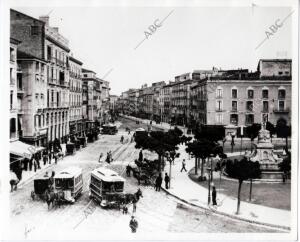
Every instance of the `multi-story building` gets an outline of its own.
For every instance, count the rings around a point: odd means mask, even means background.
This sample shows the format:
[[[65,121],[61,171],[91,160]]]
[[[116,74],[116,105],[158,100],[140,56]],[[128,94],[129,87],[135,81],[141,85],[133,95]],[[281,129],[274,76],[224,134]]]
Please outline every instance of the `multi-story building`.
[[[96,127],[96,123],[100,122],[101,114],[101,80],[97,77],[95,72],[87,69],[82,68],[83,93],[83,116],[88,118],[87,125],[87,130],[90,130]]]
[[[37,19],[11,9],[11,37],[21,40],[19,47],[20,53],[20,62],[22,69],[22,75],[23,83],[27,85],[25,90],[26,94],[23,100],[22,106],[26,112],[26,119],[24,115],[23,124],[24,126],[23,139],[30,143],[38,145],[44,145],[48,142],[52,142],[54,139],[65,140],[69,133],[69,69],[68,52],[69,54],[68,40],[62,36],[57,28],[49,26],[49,16],[44,16]]]
[[[69,126],[70,134],[75,135],[75,134],[79,135],[83,135],[85,131],[85,120],[83,119],[82,110],[82,91],[83,93],[82,86],[82,75],[81,71],[83,63],[71,55],[70,57],[69,55],[69,85],[70,89],[69,96],[69,103],[70,107],[69,114]]]
[[[100,117],[101,123],[105,123],[109,122],[109,112],[108,114],[110,104],[109,99],[110,98],[109,91],[110,91],[109,82],[104,80],[100,80],[101,90],[101,100],[100,98],[101,103],[100,112]]]
[[[114,113],[118,108],[117,106],[118,104],[117,105],[118,101],[118,96],[116,95],[110,95],[109,102],[109,110]]]
[[[181,125],[187,125],[190,121],[191,110],[190,105],[191,107],[190,96],[190,87],[193,81],[192,79],[192,75],[189,73],[188,73],[178,76],[175,77],[175,82],[172,84],[168,84],[171,85],[171,107],[172,109],[171,114],[171,118],[174,123]]]
[[[160,107],[160,91],[164,85],[166,85],[167,84],[163,81],[159,82],[157,82],[152,84],[153,92],[153,114],[152,118],[156,121],[161,121],[162,117],[162,115]]]
[[[10,40],[10,143],[19,139],[19,134],[21,134],[22,130],[22,113],[21,106],[22,90],[22,86],[18,79],[20,76],[20,68],[17,63],[17,47],[19,43],[21,42],[17,40],[12,38]]]
[[[284,119],[288,125],[291,121],[291,60],[283,60],[277,59],[275,60],[260,60],[258,66],[258,71],[253,73],[246,70],[239,69],[237,70],[230,70],[215,76],[204,78],[193,85],[191,89],[192,95],[192,99],[193,112],[199,123],[208,125],[241,126],[247,126],[255,123],[259,123],[268,121],[276,125],[279,119]]]
[[[19,107],[22,112],[23,127],[22,136],[20,136],[20,140],[33,145],[38,146],[46,146],[47,142],[48,126],[46,113],[47,105],[47,89],[46,68],[47,62],[44,60],[34,56],[18,51],[18,64],[22,71],[18,78],[19,96],[23,99],[19,101]]]
[[[172,86],[172,82],[169,82],[169,84],[165,85],[161,88],[160,87],[159,100],[160,100],[159,102],[160,108],[161,118],[163,122],[171,122],[171,100]]]
[[[138,111],[138,104],[139,90],[137,89],[129,89],[128,92],[129,109],[131,114],[132,115],[136,116]]]

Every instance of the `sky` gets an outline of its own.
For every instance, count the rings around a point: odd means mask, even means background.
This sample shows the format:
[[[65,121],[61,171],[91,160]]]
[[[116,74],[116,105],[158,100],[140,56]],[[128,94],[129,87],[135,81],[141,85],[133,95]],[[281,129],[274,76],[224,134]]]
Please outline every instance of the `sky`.
[[[265,58],[292,58],[291,18],[289,17],[282,23],[283,19],[291,13],[291,9],[286,7],[169,7],[126,7],[122,6],[108,7],[50,7],[13,7],[13,8],[37,19],[41,15],[50,15],[50,26],[59,28],[60,33],[70,41],[69,46],[75,57],[83,62],[83,66],[96,72],[98,77],[110,81],[111,93],[118,95],[130,88],[139,88],[146,83],[150,86],[152,82],[167,81],[173,81],[175,76],[195,70],[218,68],[227,69],[246,68],[255,72],[259,59]],[[151,32],[149,26],[156,24],[158,27]],[[281,26],[274,31],[271,26],[276,24]],[[144,40],[137,48],[135,47]],[[166,19],[160,24],[165,17]]]

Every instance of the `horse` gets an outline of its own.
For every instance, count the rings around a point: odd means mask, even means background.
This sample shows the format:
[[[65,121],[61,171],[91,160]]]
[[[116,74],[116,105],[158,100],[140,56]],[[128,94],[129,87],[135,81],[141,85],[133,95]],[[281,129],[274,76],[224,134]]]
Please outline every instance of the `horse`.
[[[53,209],[54,204],[55,206],[56,199],[56,195],[54,191],[52,191],[46,190],[45,193],[45,199],[48,206],[48,210],[50,209],[50,205],[51,205]]]
[[[56,191],[51,191],[47,190],[45,193],[45,199],[47,203],[48,207],[48,211],[50,208],[50,204],[52,207],[52,208],[57,205],[59,206],[59,209],[61,204],[64,200],[64,192],[62,191],[54,192]]]

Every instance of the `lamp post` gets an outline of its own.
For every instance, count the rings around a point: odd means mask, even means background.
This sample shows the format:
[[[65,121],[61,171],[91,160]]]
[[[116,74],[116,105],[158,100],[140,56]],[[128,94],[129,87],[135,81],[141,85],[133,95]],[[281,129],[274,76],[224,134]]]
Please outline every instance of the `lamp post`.
[[[211,200],[211,185],[213,178],[213,171],[212,173],[213,165],[212,167],[213,154],[211,154],[209,158],[210,158],[210,167],[208,168],[207,169],[209,175],[208,184],[208,205],[210,204]]]
[[[240,156],[242,154],[242,150],[243,140],[243,136],[244,126],[241,126],[241,132],[240,130],[241,140],[241,145]]]
[[[236,144],[234,142],[235,134],[233,131],[231,134],[230,132],[231,138],[231,153],[233,153],[233,146]]]

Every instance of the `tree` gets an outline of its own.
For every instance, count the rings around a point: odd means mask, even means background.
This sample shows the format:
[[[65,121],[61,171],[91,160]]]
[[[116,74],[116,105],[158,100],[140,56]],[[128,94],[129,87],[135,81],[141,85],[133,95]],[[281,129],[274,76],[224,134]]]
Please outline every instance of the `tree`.
[[[178,149],[177,145],[179,145],[181,141],[181,138],[183,133],[180,129],[176,128],[170,130],[166,132],[162,131],[151,131],[150,133],[144,132],[139,132],[139,134],[135,136],[135,141],[136,143],[135,148],[142,149],[146,149],[157,153],[159,162],[159,170],[161,170],[162,166],[162,159],[165,155],[165,154],[168,150],[169,152],[174,151]]]
[[[280,169],[283,173],[282,179],[283,177],[283,181],[285,184],[286,178],[287,180],[289,174],[291,171],[291,153],[289,152],[287,152],[287,157],[284,158],[282,162],[278,164]]]
[[[223,154],[223,148],[217,143],[203,138],[199,140],[194,140],[194,141],[187,144],[187,146],[186,151],[193,154],[195,158],[195,174],[197,174],[197,170],[198,168],[197,163],[197,159],[201,159],[201,173],[200,180],[204,180],[204,163],[206,158],[210,157],[211,153],[214,157],[218,154]]]
[[[254,139],[258,136],[259,131],[261,128],[261,124],[255,123],[254,123],[250,126],[246,127],[246,131],[251,140],[251,152],[253,149],[253,143]]]
[[[276,133],[276,129],[274,125],[268,121],[266,124],[266,128],[270,133],[271,141],[272,143],[272,138],[275,133]]]
[[[240,195],[243,181],[249,179],[260,178],[260,174],[261,175],[259,162],[253,162],[244,157],[244,158],[239,161],[236,158],[233,163],[230,159],[230,161],[227,161],[226,170],[226,171],[229,176],[238,180],[238,195],[237,208],[237,212],[235,213],[239,214],[240,210]]]
[[[277,137],[285,138],[286,142],[286,146],[285,148],[287,153],[288,151],[288,137],[290,133],[289,126],[288,128],[287,123],[285,119],[282,118],[277,121],[276,129]]]
[[[169,172],[170,181],[169,182],[169,187],[171,187],[171,171],[172,163],[174,163],[174,160],[180,156],[180,153],[178,153],[174,150],[169,152],[167,151],[165,155],[166,155],[166,157],[169,162],[170,167]]]
[[[219,171],[220,176],[219,179],[219,188],[220,190],[221,183],[221,179],[222,173],[226,166],[226,160],[224,160],[228,157],[227,156],[226,154],[220,154],[220,158],[222,158],[216,163],[215,170],[215,171]]]
[[[225,128],[222,126],[201,126],[201,127],[195,130],[195,138],[199,140],[204,138],[208,140],[218,142],[216,141],[222,140],[225,136]]]

